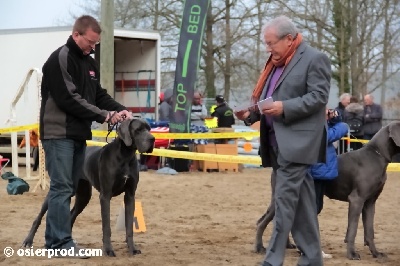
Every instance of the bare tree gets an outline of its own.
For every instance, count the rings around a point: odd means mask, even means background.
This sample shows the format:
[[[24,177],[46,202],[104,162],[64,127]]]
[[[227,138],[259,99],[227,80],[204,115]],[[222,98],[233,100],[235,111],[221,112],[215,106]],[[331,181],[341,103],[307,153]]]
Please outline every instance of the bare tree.
[[[224,1],[213,1],[208,12],[203,45],[198,86],[211,98],[217,93],[223,93],[228,100],[230,96],[239,101],[250,94],[268,55],[265,51],[261,41],[261,28],[263,21],[280,14],[289,15],[303,32],[303,36],[310,44],[327,53],[332,60],[333,79],[337,81],[340,93],[349,92],[359,97],[382,88],[381,96],[384,101],[387,82],[400,71],[399,57],[400,47],[400,21],[399,0],[268,0],[226,0]],[[183,0],[150,0],[145,2],[137,0],[116,0],[116,26],[158,30],[162,36],[162,70],[171,77],[174,73],[183,5]],[[91,4],[91,14],[98,14],[99,5]],[[100,0],[90,0],[96,3]]]

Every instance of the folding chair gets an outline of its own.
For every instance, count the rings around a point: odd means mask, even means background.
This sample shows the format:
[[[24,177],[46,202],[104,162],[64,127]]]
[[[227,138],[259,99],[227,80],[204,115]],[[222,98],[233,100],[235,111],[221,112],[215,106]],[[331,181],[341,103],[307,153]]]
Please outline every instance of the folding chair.
[[[0,174],[3,174],[3,169],[7,166],[10,161],[10,159],[6,158],[0,158]],[[2,164],[5,163],[4,165]]]

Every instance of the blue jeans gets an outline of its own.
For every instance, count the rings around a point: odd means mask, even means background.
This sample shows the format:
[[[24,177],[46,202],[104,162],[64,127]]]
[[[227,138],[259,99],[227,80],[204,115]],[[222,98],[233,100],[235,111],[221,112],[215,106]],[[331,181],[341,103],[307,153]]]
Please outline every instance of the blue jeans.
[[[46,220],[45,245],[48,248],[69,248],[74,246],[71,229],[71,221],[70,208],[71,198],[75,193],[78,184],[80,172],[83,171],[83,165],[86,146],[86,141],[76,141],[69,139],[53,139],[49,140],[43,140],[42,143],[45,153],[45,159],[46,165],[50,178],[50,189],[48,193],[48,208]]]

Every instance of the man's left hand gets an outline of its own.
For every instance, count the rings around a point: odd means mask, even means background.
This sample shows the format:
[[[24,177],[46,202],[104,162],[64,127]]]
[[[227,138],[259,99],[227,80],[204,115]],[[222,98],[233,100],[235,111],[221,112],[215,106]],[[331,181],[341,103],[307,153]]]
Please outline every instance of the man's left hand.
[[[282,101],[275,101],[272,103],[272,107],[260,110],[260,112],[266,115],[273,116],[278,116],[282,114],[283,112],[283,105]]]

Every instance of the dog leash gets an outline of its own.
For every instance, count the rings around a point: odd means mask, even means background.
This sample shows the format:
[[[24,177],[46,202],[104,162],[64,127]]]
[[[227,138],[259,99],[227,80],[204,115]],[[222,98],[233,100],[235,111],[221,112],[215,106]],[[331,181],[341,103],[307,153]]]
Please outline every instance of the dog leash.
[[[112,117],[117,113],[115,111],[112,115],[111,112],[109,112],[109,116],[110,116],[107,123],[108,123],[108,132],[106,136],[106,142],[109,143],[108,141],[108,137],[111,132],[112,132],[115,126],[115,130],[117,130],[118,126],[117,127],[118,123],[118,122],[115,124],[113,124],[110,122]]]
[[[106,142],[109,143],[108,140],[108,138],[109,134],[113,131],[114,127],[116,131],[118,127],[118,123],[114,124],[110,124],[112,123],[108,124],[108,132],[106,136]]]

